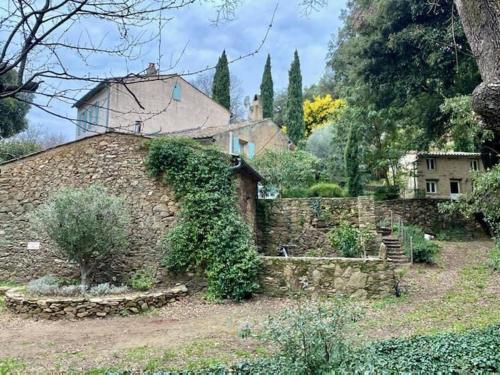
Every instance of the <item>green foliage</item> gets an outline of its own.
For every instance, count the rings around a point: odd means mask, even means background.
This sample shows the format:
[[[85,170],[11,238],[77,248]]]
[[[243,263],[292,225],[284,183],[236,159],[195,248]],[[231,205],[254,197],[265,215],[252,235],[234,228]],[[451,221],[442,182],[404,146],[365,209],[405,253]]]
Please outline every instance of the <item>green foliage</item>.
[[[312,186],[308,189],[307,194],[310,197],[322,197],[326,198],[343,197],[346,195],[344,190],[338,185],[334,183],[319,183]]]
[[[212,99],[223,106],[229,110],[230,108],[230,77],[227,57],[224,50],[217,63],[214,76],[212,90]]]
[[[115,251],[122,249],[127,246],[127,229],[128,218],[124,210],[122,199],[108,195],[103,187],[95,185],[85,188],[63,188],[52,196],[47,203],[38,208],[33,218],[36,225],[40,231],[45,233],[65,254],[70,260],[79,264],[82,286],[86,288],[88,284],[88,278],[95,271],[97,266],[108,260],[110,255]]]
[[[404,339],[392,339],[374,343],[352,352],[340,367],[340,373],[361,374],[377,374],[381,373],[400,374],[474,374],[497,373],[500,369],[498,358],[498,350],[500,346],[500,325],[497,324],[481,330],[472,330],[461,334],[443,333],[432,336],[420,336]]]
[[[149,290],[155,285],[156,279],[156,271],[151,267],[144,267],[132,273],[129,278],[127,283],[131,288],[144,291]]]
[[[289,78],[286,107],[285,122],[287,129],[287,133],[290,139],[296,144],[305,137],[305,132],[304,116],[303,105],[302,79],[299,58],[297,50],[294,53],[294,58],[289,71]]]
[[[480,81],[477,67],[452,0],[442,0],[437,8],[426,1],[416,0],[355,0],[349,2],[343,29],[338,34],[338,38],[330,43],[330,66],[334,72],[333,79],[337,84],[341,97],[349,97],[350,103],[358,107],[368,116],[372,112],[378,112],[382,116],[382,121],[364,116],[364,121],[377,128],[382,135],[385,130],[395,131],[399,128],[404,130],[401,135],[417,148],[425,148],[433,138],[446,130],[446,116],[442,115],[440,108],[446,98],[469,94]]]
[[[399,186],[395,185],[387,185],[383,186],[379,186],[375,188],[374,195],[374,199],[378,201],[397,199],[399,198]]]
[[[473,186],[472,192],[466,194],[461,196],[458,202],[443,203],[439,205],[440,212],[451,215],[460,213],[467,218],[472,218],[477,213],[482,214],[491,231],[493,237],[500,238],[500,163],[488,171],[476,174],[473,178],[472,182]]]
[[[22,361],[18,359],[9,357],[3,357],[5,358],[0,358],[0,375],[17,374],[18,374],[22,373],[26,366],[26,364]]]
[[[388,179],[397,175],[399,157],[410,150],[424,150],[447,133],[458,135],[461,130],[455,130],[445,106],[445,99],[470,94],[480,81],[476,65],[452,0],[440,1],[439,6],[420,0],[353,0],[348,2],[343,28],[330,43],[328,68],[333,73],[325,77],[334,88],[333,92],[346,100],[348,104],[342,120],[337,125],[340,135],[347,135],[351,126],[356,126],[359,131],[359,160],[367,176],[386,180],[387,186],[397,183]],[[338,153],[337,149],[345,147],[337,137],[332,145],[332,154]]]
[[[497,242],[493,248],[491,250],[489,254],[488,262],[487,263],[488,267],[494,271],[500,271],[500,243]]]
[[[403,246],[405,255],[410,256],[410,237],[411,237],[413,253],[413,261],[417,263],[427,263],[431,264],[435,262],[435,259],[440,250],[440,248],[438,244],[424,238],[424,231],[418,226],[409,225],[404,227]]]
[[[331,242],[332,247],[338,250],[343,257],[362,257],[364,250],[364,245],[372,239],[373,235],[368,231],[356,228],[346,221],[342,221],[339,226],[331,230],[329,234],[329,238]]]
[[[32,99],[32,95],[21,93],[16,95],[18,95],[18,99],[14,98],[10,98],[0,99],[0,139],[10,137],[26,129],[28,124],[27,121],[26,116],[30,108],[28,102]],[[15,84],[17,78],[17,74],[15,70],[11,70],[6,73],[0,75],[0,85],[5,84]],[[0,160],[3,158],[0,154]]]
[[[114,286],[108,283],[97,284],[93,286],[88,290],[80,285],[66,285],[59,279],[51,275],[47,275],[30,281],[25,289],[29,294],[43,296],[80,296],[87,293],[93,296],[124,293],[129,289],[125,286]]]
[[[181,209],[177,225],[165,235],[162,245],[165,254],[165,265],[172,271],[183,272],[189,269],[204,273],[207,278],[209,296],[216,299],[227,298],[238,300],[249,297],[258,288],[257,279],[259,260],[252,242],[252,236],[249,228],[242,218],[236,205],[235,192],[229,160],[227,156],[214,149],[203,147],[189,139],[160,137],[150,141],[146,164],[151,173],[156,176],[163,176],[165,182],[173,187],[177,196],[181,201]]]
[[[262,102],[263,116],[265,118],[273,118],[274,99],[274,95],[273,82],[271,70],[271,59],[269,54],[268,54],[265,65],[261,83],[260,88],[260,97]]]
[[[347,178],[347,190],[349,195],[353,197],[358,196],[362,194],[362,187],[360,170],[359,166],[360,162],[359,155],[358,131],[354,125],[352,125],[349,130],[349,135],[345,152],[345,167]]]
[[[4,140],[0,142],[0,162],[6,161],[24,156],[25,155],[40,151],[41,147],[37,144],[33,142],[29,141],[15,140]]]
[[[305,198],[309,196],[308,194],[309,190],[308,188],[302,187],[291,187],[282,191],[281,196],[283,198]]]
[[[460,95],[455,97],[445,99],[444,103],[440,106],[440,110],[447,119],[446,125],[449,130],[449,134],[451,137],[453,151],[472,152],[479,152],[480,146],[483,142],[491,137],[491,133],[484,129],[476,118],[472,109],[472,99],[470,95]]]
[[[258,155],[254,160],[255,166],[264,178],[264,187],[272,188],[276,188],[281,192],[289,189],[303,187],[308,187],[315,182],[316,177],[319,166],[318,159],[306,151],[298,150],[291,152],[287,150],[268,150]]]
[[[359,318],[359,313],[343,301],[339,300],[335,302],[317,302],[309,301],[305,304],[299,304],[297,308],[287,308],[275,316],[271,316],[265,324],[261,337],[272,345],[276,352],[273,358],[274,362],[279,364],[280,373],[293,374],[320,374],[337,367],[348,352],[348,348],[345,337],[346,329],[348,325]]]

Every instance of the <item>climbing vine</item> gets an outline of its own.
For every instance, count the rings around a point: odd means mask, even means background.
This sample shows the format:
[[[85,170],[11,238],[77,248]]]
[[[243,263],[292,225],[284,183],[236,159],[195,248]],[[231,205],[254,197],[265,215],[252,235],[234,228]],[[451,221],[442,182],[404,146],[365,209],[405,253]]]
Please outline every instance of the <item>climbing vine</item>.
[[[227,298],[238,300],[249,297],[258,288],[257,279],[259,259],[252,241],[251,231],[243,219],[236,205],[235,188],[232,179],[229,160],[227,156],[212,148],[206,148],[189,139],[169,137],[162,137],[151,140],[148,145],[149,151],[146,164],[151,174],[163,178],[165,183],[173,187],[177,198],[181,204],[178,224],[166,234],[162,242],[162,248],[165,254],[164,263],[169,269],[176,272],[193,271],[203,273],[207,279],[209,296],[216,299]]]

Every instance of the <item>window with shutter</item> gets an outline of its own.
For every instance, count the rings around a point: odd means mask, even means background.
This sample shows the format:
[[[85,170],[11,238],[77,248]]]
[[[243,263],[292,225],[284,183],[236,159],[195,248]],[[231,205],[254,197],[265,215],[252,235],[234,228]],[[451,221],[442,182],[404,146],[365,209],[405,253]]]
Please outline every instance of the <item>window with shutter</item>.
[[[172,96],[173,100],[180,101],[181,99],[181,87],[179,83],[176,83],[174,86]]]
[[[255,155],[255,144],[250,142],[248,144],[248,151],[247,155],[249,159],[253,159]]]
[[[231,153],[234,154],[239,155],[240,153],[240,144],[239,139],[238,137],[233,135],[232,138],[232,148]]]

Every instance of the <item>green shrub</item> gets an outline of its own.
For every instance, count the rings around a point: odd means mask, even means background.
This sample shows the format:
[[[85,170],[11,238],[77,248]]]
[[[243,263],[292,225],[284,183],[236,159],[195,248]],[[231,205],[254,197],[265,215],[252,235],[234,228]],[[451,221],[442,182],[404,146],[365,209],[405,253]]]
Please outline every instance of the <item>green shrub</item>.
[[[500,345],[500,325],[495,325],[484,329],[471,331],[459,334],[443,333],[432,336],[420,336],[404,339],[397,338],[374,343],[360,349],[351,352],[339,369],[339,373],[360,374],[460,374],[475,374],[496,373],[500,370],[498,354]]]
[[[282,198],[304,198],[308,197],[308,189],[306,188],[297,187],[294,187],[283,190],[282,195],[281,193]]]
[[[264,178],[264,187],[273,187],[278,189],[280,193],[288,189],[300,187],[305,187],[309,186],[315,182],[317,174],[319,170],[319,160],[307,151],[298,150],[291,152],[288,150],[266,150],[255,158],[254,163],[258,171]]]
[[[260,262],[255,247],[252,242],[251,230],[242,217],[238,209],[230,162],[228,156],[212,148],[205,148],[189,139],[170,137],[158,137],[149,142],[149,152],[146,164],[152,174],[159,177],[163,176],[165,182],[172,186],[182,205],[177,225],[167,233],[162,242],[162,248],[165,254],[164,263],[173,272],[183,272],[190,270],[204,273],[207,279],[209,297],[217,299],[228,298],[239,300],[248,297],[258,289],[257,279]]]
[[[410,236],[412,239],[413,261],[417,263],[427,263],[431,264],[435,262],[435,259],[440,250],[440,248],[438,244],[424,238],[424,232],[420,227],[411,225],[409,226],[404,226],[404,235],[403,248],[406,256],[410,257]]]
[[[156,274],[155,270],[151,267],[144,267],[132,273],[128,280],[128,284],[131,288],[144,291],[149,290],[155,285],[156,279]]]
[[[500,243],[497,242],[494,248],[492,248],[489,254],[488,263],[488,267],[494,271],[500,271]]]
[[[348,221],[342,221],[338,226],[330,231],[329,236],[332,247],[338,250],[343,257],[359,257],[363,255],[363,246],[370,241],[373,237],[371,233],[365,230],[361,230],[353,226]]]
[[[387,185],[385,186],[378,186],[375,188],[373,196],[375,200],[380,201],[385,200],[398,199],[400,195],[399,186],[395,185]]]
[[[287,308],[275,316],[271,316],[266,323],[261,334],[261,338],[272,345],[276,350],[273,361],[278,364],[282,374],[320,374],[339,365],[348,351],[345,335],[348,324],[358,319],[359,313],[344,301],[338,300],[333,302],[317,302],[309,301],[294,308]]]
[[[115,251],[121,249],[127,245],[126,227],[128,219],[124,211],[122,199],[108,195],[103,187],[97,186],[92,186],[87,188],[64,188],[52,196],[47,203],[41,206],[35,213],[34,220],[39,230],[45,232],[48,236],[66,255],[72,261],[76,262],[79,266],[82,287],[87,288],[89,281],[98,264],[102,264]]]
[[[80,285],[64,285],[62,281],[51,275],[47,275],[29,282],[26,289],[29,294],[47,296],[81,296],[87,293],[91,295],[98,295],[117,294],[126,292],[129,289],[125,286],[114,286],[108,283],[104,283],[93,286],[88,290]]]
[[[324,197],[326,198],[343,197],[346,195],[344,190],[338,185],[334,183],[319,183],[314,185],[309,188],[307,193],[309,197]]]
[[[21,140],[5,140],[0,142],[0,162],[6,161],[18,158],[41,150],[41,146],[34,142]]]

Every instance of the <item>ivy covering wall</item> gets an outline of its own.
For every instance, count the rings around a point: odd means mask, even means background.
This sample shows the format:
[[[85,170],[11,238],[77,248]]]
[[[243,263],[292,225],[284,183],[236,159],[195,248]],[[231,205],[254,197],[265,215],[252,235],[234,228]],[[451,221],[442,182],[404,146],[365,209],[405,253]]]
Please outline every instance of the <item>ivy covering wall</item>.
[[[255,247],[252,242],[251,230],[243,219],[237,207],[235,190],[229,157],[214,149],[203,147],[189,138],[162,137],[151,140],[148,145],[149,151],[146,164],[151,174],[163,178],[164,182],[173,188],[181,206],[178,224],[165,235],[161,245],[165,254],[164,265],[174,272],[194,271],[205,275],[208,283],[208,296],[215,299],[228,298],[240,300],[248,297],[258,289],[257,278],[259,260]]]

